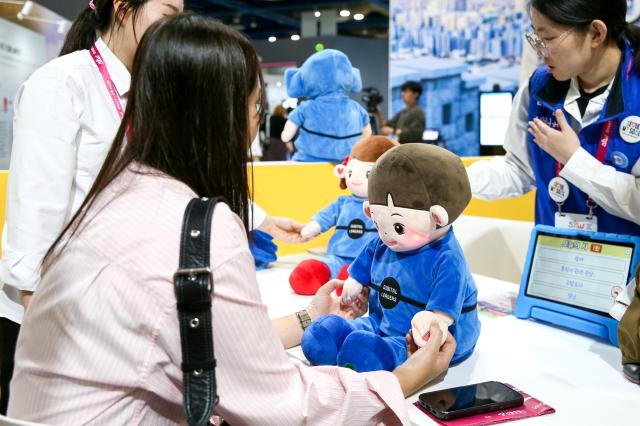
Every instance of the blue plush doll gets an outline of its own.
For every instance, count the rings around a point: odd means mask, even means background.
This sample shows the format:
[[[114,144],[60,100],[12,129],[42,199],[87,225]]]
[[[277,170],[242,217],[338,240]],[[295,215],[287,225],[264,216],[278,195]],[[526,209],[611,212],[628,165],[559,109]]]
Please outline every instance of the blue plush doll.
[[[301,349],[312,364],[350,366],[357,371],[392,370],[407,359],[405,336],[410,329],[417,346],[423,346],[429,338],[431,324],[437,324],[443,332],[443,343],[449,330],[458,344],[451,363],[461,362],[473,352],[480,332],[480,325],[477,314],[477,290],[461,248],[450,225],[462,212],[471,198],[470,186],[464,166],[458,157],[443,149],[432,145],[410,144],[394,148],[382,156],[373,168],[369,180],[369,200],[364,206],[368,216],[374,221],[379,237],[367,245],[351,265],[342,296],[344,303],[352,304],[364,287],[370,287],[369,316],[350,321],[334,315],[320,317],[304,332]]]
[[[281,137],[284,142],[290,142],[299,130],[299,135],[295,143],[297,151],[292,160],[306,162],[328,162],[341,163],[357,141],[372,134],[368,114],[362,106],[348,96],[349,92],[358,92],[363,88],[359,70],[353,67],[345,54],[337,50],[327,49],[310,56],[300,68],[286,70],[285,81],[289,97],[306,98],[289,116]]]
[[[321,286],[332,278],[346,278],[346,268],[363,248],[373,239],[377,238],[377,232],[370,218],[365,215],[363,204],[367,199],[368,181],[369,173],[375,162],[380,156],[398,144],[386,136],[373,136],[357,142],[345,162],[334,167],[334,175],[340,179],[340,189],[350,189],[351,196],[342,196],[316,214],[312,219],[300,232],[303,237],[314,237],[335,227],[335,231],[329,242],[326,257],[320,260],[316,259],[304,260],[294,268],[289,278],[290,285],[296,293],[304,295],[314,295]]]

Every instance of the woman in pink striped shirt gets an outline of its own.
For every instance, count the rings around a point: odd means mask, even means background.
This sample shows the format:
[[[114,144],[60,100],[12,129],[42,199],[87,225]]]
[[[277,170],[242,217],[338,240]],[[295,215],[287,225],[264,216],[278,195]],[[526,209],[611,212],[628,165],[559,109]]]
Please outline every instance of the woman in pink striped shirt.
[[[338,367],[310,367],[289,358],[282,346],[299,344],[302,331],[294,315],[271,323],[260,297],[246,235],[249,191],[245,153],[258,128],[264,96],[258,58],[251,44],[240,33],[206,18],[183,15],[156,23],[145,33],[134,61],[132,85],[124,120],[100,173],[85,202],[47,254],[42,281],[28,309],[19,338],[8,414],[14,417],[51,424],[184,424],[180,338],[172,276],[178,265],[182,215],[189,200],[197,196],[223,196],[229,204],[219,204],[212,219],[211,261],[214,283],[212,310],[219,403],[216,412],[234,425],[357,424],[408,424],[405,396],[417,390],[446,369],[456,343],[450,338],[442,349],[429,342],[393,372],[358,373]],[[331,282],[310,305],[311,317],[339,308],[329,292],[339,283]],[[121,149],[128,122],[130,126],[129,143]],[[440,342],[439,329],[433,328],[431,342]]]

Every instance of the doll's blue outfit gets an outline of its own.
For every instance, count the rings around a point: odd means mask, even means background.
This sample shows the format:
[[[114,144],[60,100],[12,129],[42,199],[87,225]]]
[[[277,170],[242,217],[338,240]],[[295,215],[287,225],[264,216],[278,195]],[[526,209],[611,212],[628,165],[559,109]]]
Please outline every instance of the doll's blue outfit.
[[[370,121],[367,111],[359,104],[343,93],[332,93],[302,103],[289,115],[288,119],[300,127],[300,132],[295,144],[297,151],[293,157],[293,161],[308,162],[330,162],[339,163],[349,155],[356,142],[362,138],[362,130]]]
[[[353,262],[362,249],[370,242],[378,237],[377,231],[373,222],[364,214],[363,205],[365,199],[352,196],[341,196],[334,202],[327,206],[315,215],[312,220],[318,222],[323,233],[335,226],[335,231],[329,242],[327,251],[328,255],[321,260],[330,268],[331,278],[335,278],[344,266]]]
[[[349,98],[348,93],[356,93],[362,90],[362,83],[360,71],[352,66],[347,56],[338,50],[327,49],[310,56],[301,67],[286,70],[285,79],[288,95],[295,98],[307,98],[287,118],[299,127],[299,135],[295,142],[297,151],[292,160],[306,162],[330,162],[341,163],[350,153],[354,144],[362,138],[362,130],[369,122],[369,116],[366,110],[357,102]]]
[[[370,242],[350,266],[349,273],[353,279],[371,288],[369,302],[369,316],[350,321],[334,315],[323,316],[314,322],[305,332],[302,339],[302,351],[313,365],[338,365],[352,367],[357,371],[392,370],[407,359],[405,335],[411,328],[411,320],[415,314],[423,310],[444,312],[454,320],[449,329],[458,343],[451,364],[463,361],[473,352],[480,333],[480,324],[477,313],[477,289],[458,241],[451,229],[443,238],[410,252],[395,252],[389,248],[378,238]]]

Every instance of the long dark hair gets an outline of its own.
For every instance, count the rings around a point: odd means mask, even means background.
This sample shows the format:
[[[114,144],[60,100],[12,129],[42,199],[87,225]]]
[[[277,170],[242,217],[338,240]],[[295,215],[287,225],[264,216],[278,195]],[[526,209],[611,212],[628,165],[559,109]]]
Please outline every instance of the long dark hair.
[[[628,40],[635,55],[635,65],[640,67],[640,29],[626,21],[627,9],[627,0],[530,0],[528,8],[534,8],[547,18],[558,24],[570,27],[574,27],[579,31],[585,32],[594,20],[602,20],[607,27],[607,41],[617,43],[623,50],[625,39]]]
[[[148,0],[123,0],[117,10],[114,11],[113,0],[93,0],[94,9],[87,5],[73,23],[67,34],[62,49],[61,47],[60,56],[80,50],[89,49],[95,41],[98,33],[103,34],[118,27],[119,23],[118,18],[123,17],[129,12],[133,13],[132,18],[134,23],[141,8]]]
[[[77,231],[97,197],[117,176],[134,163],[149,166],[186,184],[200,197],[224,196],[232,210],[242,218],[244,225],[248,228],[248,201],[250,193],[247,166],[247,151],[250,144],[249,123],[249,98],[255,90],[260,90],[260,103],[264,105],[263,81],[258,57],[250,42],[237,31],[211,19],[188,14],[183,14],[170,18],[165,18],[152,25],[142,38],[133,62],[132,83],[123,120],[104,163],[92,187],[80,208],[49,250],[43,265],[48,265],[52,255],[57,256],[64,248],[55,250],[62,240],[69,241]]]

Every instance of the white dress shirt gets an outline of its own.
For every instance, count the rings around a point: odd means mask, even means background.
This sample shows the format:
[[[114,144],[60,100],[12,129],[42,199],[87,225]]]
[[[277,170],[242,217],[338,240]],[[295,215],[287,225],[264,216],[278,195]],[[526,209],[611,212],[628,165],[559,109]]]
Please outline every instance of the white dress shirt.
[[[528,81],[520,89],[516,95],[504,144],[507,155],[474,163],[467,170],[471,185],[473,196],[485,200],[493,200],[522,195],[535,188],[535,177],[532,169],[528,146],[528,121],[530,94]],[[640,224],[640,159],[633,167],[630,174],[619,172],[613,167],[603,164],[581,147],[571,158],[561,171],[560,175],[589,195],[599,206],[612,215]],[[611,90],[613,80],[604,93],[591,99],[583,116],[581,116],[577,102],[581,95],[578,80],[573,78],[564,105],[571,118],[571,125],[577,133],[587,126],[597,121]]]
[[[82,50],[54,59],[36,71],[20,88],[15,98],[14,133],[8,185],[6,216],[2,238],[2,259],[0,263],[0,282],[5,284],[0,296],[0,315],[16,322],[21,322],[22,308],[10,294],[20,290],[33,291],[39,282],[41,263],[46,252],[84,200],[98,173],[119,127],[121,120],[103,79],[88,50]],[[124,108],[130,84],[130,74],[124,64],[112,53],[100,37],[95,44],[104,60]]]

